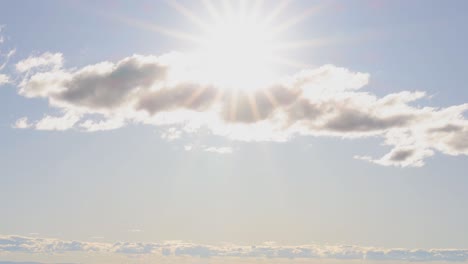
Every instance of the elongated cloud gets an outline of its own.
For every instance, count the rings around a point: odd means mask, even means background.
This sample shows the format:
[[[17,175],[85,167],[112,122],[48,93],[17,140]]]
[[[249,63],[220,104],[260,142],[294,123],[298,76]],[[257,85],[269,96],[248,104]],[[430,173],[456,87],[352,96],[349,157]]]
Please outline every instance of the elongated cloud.
[[[35,238],[20,236],[0,236],[0,253],[59,254],[70,252],[76,252],[102,254],[146,255],[151,254],[167,256],[187,256],[191,257],[252,258],[287,259],[329,259],[352,260],[377,260],[400,261],[417,261],[421,262],[432,261],[454,261],[463,262],[468,260],[468,249],[406,249],[402,248],[392,249],[346,245],[331,246],[313,245],[287,246],[277,245],[273,243],[267,243],[259,245],[245,246],[230,244],[215,246],[175,241],[156,243],[126,242],[106,243],[71,241],[49,238]]]
[[[2,44],[4,44],[5,40],[5,38],[2,33],[3,33],[4,27],[3,25],[0,25],[0,86],[11,82],[10,76],[5,73],[1,73],[6,67],[10,59],[15,53],[15,49],[5,50],[2,49]]]
[[[369,83],[370,75],[327,64],[316,69],[307,69],[252,91],[225,89],[222,85],[194,78],[184,63],[184,54],[168,54],[161,56],[147,56],[135,55],[116,62],[103,62],[77,69],[63,69],[63,55],[46,53],[38,57],[31,57],[15,64],[19,72],[25,72],[18,93],[26,98],[45,98],[51,106],[63,111],[63,116],[48,116],[25,126],[22,121],[18,127],[32,127],[43,130],[58,130],[77,129],[85,131],[93,131],[115,129],[130,123],[139,123],[151,125],[174,125],[183,130],[193,132],[200,128],[208,128],[214,134],[235,140],[252,141],[285,141],[296,135],[329,136],[344,138],[380,137],[391,150],[378,159],[357,153],[356,158],[386,166],[423,166],[425,159],[437,152],[449,155],[468,155],[468,123],[463,113],[468,109],[468,104],[457,105],[445,108],[415,106],[414,102],[427,97],[423,91],[403,91],[379,97],[363,89]]]
[[[23,73],[23,72],[27,72],[33,69],[38,68],[46,68],[59,69],[61,66],[62,68],[63,60],[62,54],[56,53],[55,54],[51,53],[45,53],[38,57],[36,57],[32,56],[26,59],[21,61],[16,64],[16,70]]]

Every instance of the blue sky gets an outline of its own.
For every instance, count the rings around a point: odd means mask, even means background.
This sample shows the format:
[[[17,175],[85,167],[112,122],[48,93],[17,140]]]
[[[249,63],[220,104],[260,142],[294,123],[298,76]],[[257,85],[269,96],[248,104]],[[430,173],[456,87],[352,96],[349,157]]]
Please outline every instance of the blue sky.
[[[435,261],[468,261],[467,165],[468,141],[466,71],[468,64],[466,49],[468,38],[465,1],[290,1],[274,18],[275,25],[257,31],[255,22],[239,29],[240,38],[218,44],[196,24],[199,18],[210,28],[222,24],[223,37],[236,35],[219,21],[214,23],[202,1],[99,1],[0,1],[0,66],[0,260],[54,263],[155,263],[252,263],[273,260],[277,263],[319,263]],[[292,63],[266,63],[257,53],[277,56],[268,46],[281,42],[301,43],[280,53]],[[303,15],[303,19],[287,27],[279,36],[262,43],[261,49],[253,50],[257,38]],[[261,21],[280,5],[279,1],[264,1],[256,18]],[[274,72],[266,87],[255,87],[262,68]],[[203,45],[167,32],[202,39]],[[230,1],[235,11],[221,13],[229,18],[237,9],[240,1]],[[236,90],[240,79],[249,90]],[[243,33],[252,29],[254,34],[242,39]],[[263,92],[273,94],[275,105]],[[180,62],[188,65],[180,74]],[[256,112],[249,102],[256,99]],[[224,6],[213,1],[218,11]],[[302,45],[306,39],[315,45]]]

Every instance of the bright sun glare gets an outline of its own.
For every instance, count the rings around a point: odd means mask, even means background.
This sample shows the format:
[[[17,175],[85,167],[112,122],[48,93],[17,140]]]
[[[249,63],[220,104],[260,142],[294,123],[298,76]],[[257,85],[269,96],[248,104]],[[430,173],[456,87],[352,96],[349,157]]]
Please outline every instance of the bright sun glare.
[[[154,25],[151,28],[168,35],[186,40],[193,41],[195,49],[187,56],[191,72],[187,74],[198,81],[215,84],[228,89],[250,91],[264,87],[278,77],[277,64],[300,65],[281,56],[281,51],[286,51],[292,47],[309,43],[311,41],[291,42],[285,42],[282,38],[282,33],[301,20],[308,17],[315,8],[309,9],[302,13],[280,22],[280,16],[290,1],[286,0],[279,1],[270,9],[263,6],[266,1],[258,0],[226,0],[220,1],[200,0],[210,16],[206,19],[174,0],[168,0],[169,4],[177,11],[201,29],[201,33],[197,34],[175,31],[171,29],[158,27]]]
[[[274,55],[272,30],[266,25],[262,24],[255,18],[238,17],[228,14],[226,19],[217,22],[208,28],[206,36],[203,37],[202,45],[196,54],[197,60],[199,63],[200,75],[209,80],[230,89],[249,90],[266,85],[271,80],[273,73],[273,69],[271,66]]]

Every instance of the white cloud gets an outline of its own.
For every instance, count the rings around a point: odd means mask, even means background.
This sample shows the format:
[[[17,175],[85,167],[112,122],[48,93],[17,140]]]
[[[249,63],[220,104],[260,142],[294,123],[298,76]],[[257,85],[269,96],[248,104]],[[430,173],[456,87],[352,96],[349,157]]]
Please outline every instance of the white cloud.
[[[5,74],[0,74],[0,85],[6,84],[10,82],[9,76]]]
[[[69,129],[73,127],[80,119],[80,115],[76,114],[72,112],[68,112],[62,116],[56,117],[47,115],[42,119],[37,122],[34,126],[36,129],[41,130],[56,130],[61,131]]]
[[[161,138],[165,139],[169,141],[171,141],[180,138],[182,134],[182,132],[181,130],[174,127],[171,127],[169,128],[161,134]]]
[[[191,151],[193,148],[193,146],[189,145],[185,145],[184,148],[185,151]]]
[[[11,57],[15,54],[16,50],[15,49],[11,49],[8,51],[4,52],[0,46],[0,86],[11,82],[11,80],[10,76],[4,73],[1,73],[5,68],[8,64]],[[5,38],[2,34],[2,32],[5,27],[6,26],[0,25],[0,45],[4,43],[5,42]]]
[[[24,73],[22,72],[27,72],[36,68],[43,68],[55,70],[59,69],[63,64],[63,55],[59,53],[50,53],[48,52],[36,57],[32,56],[26,59],[21,61],[16,64],[16,70],[19,72]]]
[[[266,243],[258,245],[246,246],[231,244],[226,244],[217,246],[191,243],[179,241],[169,241],[157,243],[145,242],[119,242],[115,243],[93,242],[71,241],[49,238],[14,236],[0,236],[0,253],[59,254],[70,252],[76,252],[100,254],[107,255],[111,254],[138,255],[147,255],[151,254],[172,257],[182,256],[207,258],[216,257],[225,259],[234,258],[244,258],[293,259],[338,259],[343,261],[350,260],[375,260],[419,262],[444,261],[456,261],[461,262],[468,261],[468,249],[418,249],[365,247],[352,245],[309,245],[287,246],[270,243]]]
[[[220,154],[231,154],[233,151],[234,150],[230,147],[207,147],[203,149],[205,150],[203,151],[210,152]]]
[[[113,118],[115,119],[110,119],[99,121],[97,121],[89,119],[79,124],[79,126],[89,132],[112,130],[119,128],[125,125],[125,121],[119,118]]]
[[[206,127],[214,134],[235,140],[252,141],[286,141],[295,135],[330,136],[345,138],[380,137],[391,150],[380,158],[360,156],[355,157],[386,166],[423,166],[426,158],[432,156],[435,151],[450,155],[468,155],[468,123],[463,114],[468,108],[468,104],[440,108],[415,106],[414,101],[424,99],[426,94],[420,91],[405,91],[380,97],[363,90],[370,80],[369,74],[357,72],[331,65],[327,65],[314,69],[308,69],[259,89],[250,92],[227,90],[221,86],[186,77],[179,63],[184,55],[172,54],[159,57],[134,55],[114,63],[104,62],[77,69],[62,69],[62,55],[47,53],[39,57],[31,57],[18,63],[20,69],[30,69],[35,65],[50,65],[32,74],[26,74],[20,86],[20,95],[32,98],[42,97],[48,100],[51,106],[69,114],[59,118],[46,117],[35,125],[36,129],[64,129],[74,128],[90,131],[107,130],[121,127],[128,123],[139,123],[158,126],[163,125],[178,127],[163,133],[163,137],[170,140],[179,137],[182,131],[189,133]]]
[[[30,124],[27,117],[22,117],[17,120],[13,126],[14,128],[23,129],[29,128],[32,127],[32,124]]]
[[[23,129],[30,128],[34,128],[38,130],[53,130],[62,131],[67,130],[73,127],[81,119],[80,115],[72,112],[68,112],[61,116],[51,116],[47,115],[38,121],[33,123],[29,121],[27,117],[23,117],[18,119],[13,126],[14,128]],[[96,131],[105,129],[107,124],[93,123],[88,120],[79,125],[83,127],[88,131]],[[110,120],[105,122],[111,122]]]
[[[0,65],[0,70],[2,70],[6,67],[9,62],[9,61],[14,54],[16,53],[16,49],[12,49],[7,52],[8,53],[2,54],[0,53],[4,58],[4,62],[1,64]]]

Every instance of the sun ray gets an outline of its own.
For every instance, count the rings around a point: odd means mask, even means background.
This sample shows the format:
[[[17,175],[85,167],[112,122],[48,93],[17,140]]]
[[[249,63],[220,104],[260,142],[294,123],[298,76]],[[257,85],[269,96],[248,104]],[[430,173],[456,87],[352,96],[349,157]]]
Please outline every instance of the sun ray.
[[[248,11],[247,13],[248,8],[247,1],[245,0],[239,0],[239,16],[241,21],[245,20],[249,18],[248,15]]]
[[[263,5],[264,1],[262,0],[252,0],[253,4],[251,8],[251,10],[249,16],[250,18],[254,18],[254,19],[258,17],[260,13],[260,11]]]
[[[203,0],[203,4],[206,9],[210,15],[215,21],[216,22],[221,20],[220,14],[218,9],[216,8],[211,0]]]
[[[305,10],[304,12],[282,23],[277,27],[275,29],[272,33],[273,35],[279,34],[285,31],[295,25],[305,20],[315,14],[320,10],[322,9],[322,6],[315,6]]]
[[[272,21],[283,12],[286,7],[290,4],[291,0],[283,0],[272,10],[274,11],[270,12],[262,22],[263,25],[266,26],[271,25]]]
[[[262,90],[263,93],[266,97],[269,102],[276,108],[280,105],[279,104],[278,102],[272,93],[269,93],[271,92],[265,89]]]
[[[178,31],[143,21],[134,19],[120,17],[119,20],[127,24],[128,25],[150,31],[169,36],[170,37],[178,39],[192,42],[198,44],[204,43],[204,39],[194,34],[190,34],[185,32]]]
[[[290,58],[290,51],[306,47],[316,47],[328,43],[328,39],[314,39],[295,41],[281,41],[282,33],[316,13],[320,9],[321,5],[316,5],[304,11],[299,16],[291,16],[284,18],[283,12],[293,0],[281,0],[264,14],[264,0],[221,0],[216,2],[212,0],[200,0],[206,10],[207,18],[196,14],[180,1],[176,0],[165,0],[175,11],[201,28],[202,32],[198,34],[189,34],[139,21],[131,21],[132,24],[160,33],[181,39],[188,40],[195,43],[193,50],[185,55],[187,70],[183,69],[181,75],[186,77],[190,80],[218,86],[231,91],[230,99],[237,99],[234,90],[241,90],[241,92],[252,92],[263,88],[280,79],[279,70],[285,70],[284,66],[298,68],[302,68],[307,65]],[[193,102],[204,91],[198,91],[187,103]],[[236,114],[235,108],[237,103],[231,102],[232,115]],[[278,23],[280,19],[285,21]]]
[[[275,51],[281,51],[298,49],[305,48],[318,47],[326,45],[333,43],[336,40],[332,38],[316,38],[314,39],[304,40],[300,40],[284,42],[280,42],[274,45],[273,45],[272,49]]]
[[[191,95],[183,104],[184,106],[189,107],[193,104],[193,102],[199,98],[203,93],[204,92],[205,92],[207,88],[206,86],[202,86],[198,88],[191,94]]]
[[[224,11],[224,14],[228,17],[226,18],[231,19],[233,18],[232,15],[234,13],[233,9],[232,4],[229,0],[223,0],[222,3]]]
[[[302,69],[306,69],[312,67],[312,65],[295,60],[279,56],[275,56],[275,57],[270,58],[271,61],[277,64],[290,67],[293,68]]]
[[[218,90],[211,103],[213,104],[211,105],[215,105],[222,100],[224,95],[225,95],[225,91],[221,90]]]
[[[230,94],[230,112],[229,119],[233,122],[235,122],[237,119],[237,112],[239,91],[237,90],[232,90]]]
[[[256,101],[255,97],[253,93],[248,93],[247,96],[248,101],[251,111],[251,112],[255,119],[255,121],[259,121],[261,118]]]
[[[178,12],[191,21],[203,30],[207,30],[208,26],[201,18],[196,15],[182,4],[181,4],[175,0],[166,0],[166,2]]]

